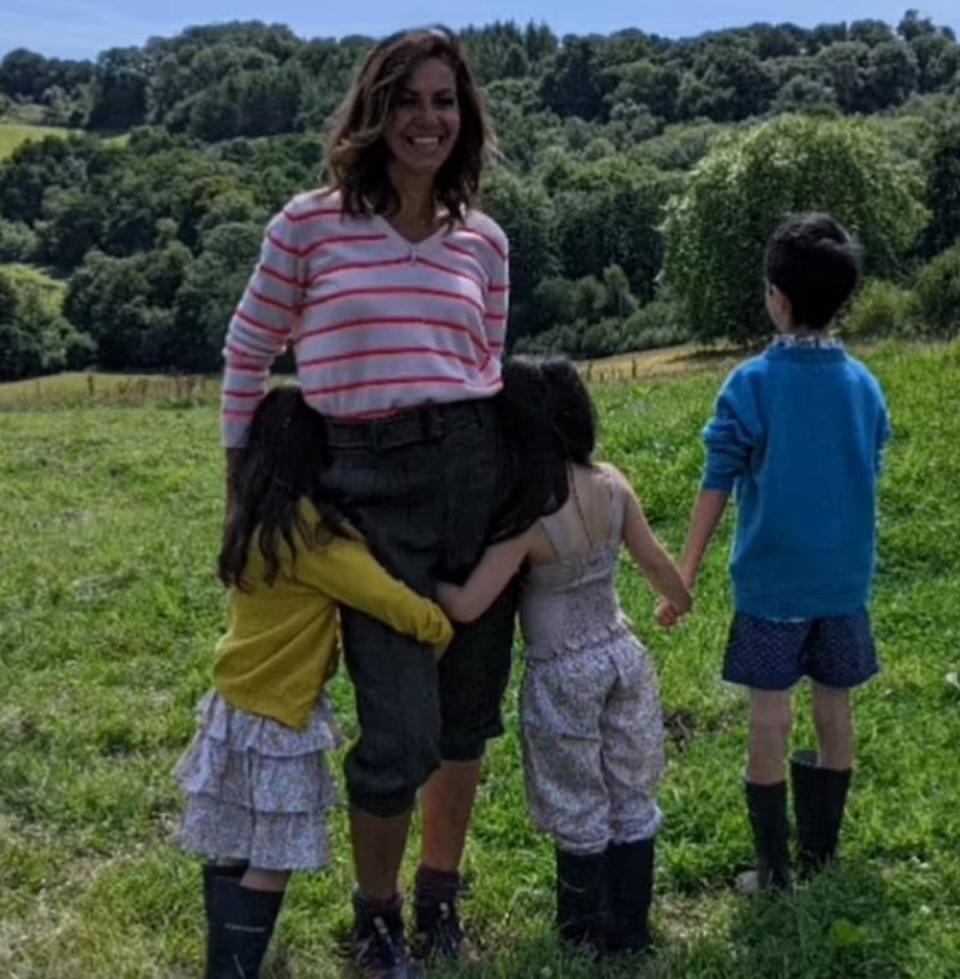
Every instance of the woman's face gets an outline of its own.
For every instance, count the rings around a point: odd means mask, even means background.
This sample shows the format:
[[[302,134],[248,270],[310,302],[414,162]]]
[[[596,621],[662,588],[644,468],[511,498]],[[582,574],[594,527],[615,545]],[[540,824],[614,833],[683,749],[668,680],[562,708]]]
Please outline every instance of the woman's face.
[[[428,58],[416,66],[401,87],[396,104],[384,132],[384,138],[395,165],[412,175],[424,176],[436,174],[449,157],[456,143],[460,128],[460,116],[455,73],[443,59]]]

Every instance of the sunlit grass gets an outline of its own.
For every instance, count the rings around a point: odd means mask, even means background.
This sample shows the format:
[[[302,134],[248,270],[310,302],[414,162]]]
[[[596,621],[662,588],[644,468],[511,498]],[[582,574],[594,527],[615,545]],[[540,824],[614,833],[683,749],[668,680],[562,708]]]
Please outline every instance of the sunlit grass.
[[[0,121],[0,160],[4,160],[14,152],[19,146],[28,141],[34,141],[42,139],[48,136],[66,136],[72,131],[66,128],[7,122]]]
[[[198,975],[203,953],[198,868],[169,843],[181,805],[169,771],[193,731],[192,707],[208,686],[215,641],[223,625],[223,595],[212,574],[223,504],[216,396],[192,399],[168,393],[106,405],[85,397],[86,376],[41,382],[74,384],[73,407],[32,407],[0,413],[0,519],[5,530],[0,558],[0,975],[24,979],[125,979]],[[734,895],[730,882],[751,857],[741,786],[744,727],[742,695],[718,679],[730,607],[724,554],[729,522],[705,565],[694,617],[675,633],[659,633],[651,622],[652,598],[634,571],[624,566],[620,590],[628,613],[658,662],[663,701],[671,723],[670,767],[660,794],[667,819],[659,842],[655,920],[661,953],[646,966],[630,965],[607,972],[558,948],[552,933],[552,858],[549,844],[532,831],[525,816],[513,694],[507,700],[508,735],[492,746],[464,864],[472,888],[464,906],[487,957],[485,967],[435,976],[578,979],[601,975],[658,979],[952,979],[960,962],[960,823],[959,819],[960,667],[960,349],[886,345],[866,357],[887,390],[895,431],[881,492],[880,559],[873,620],[885,670],[857,698],[859,758],[839,867],[786,899],[751,902]],[[595,388],[603,427],[603,455],[628,472],[657,530],[676,552],[702,464],[699,438],[725,365],[686,375],[631,379]],[[328,873],[296,879],[282,916],[268,976],[324,979],[345,974],[335,951],[349,921],[350,869],[342,811],[334,815],[335,863]],[[349,682],[340,675],[332,688],[346,734],[356,731]],[[797,742],[810,740],[803,693],[799,696]]]

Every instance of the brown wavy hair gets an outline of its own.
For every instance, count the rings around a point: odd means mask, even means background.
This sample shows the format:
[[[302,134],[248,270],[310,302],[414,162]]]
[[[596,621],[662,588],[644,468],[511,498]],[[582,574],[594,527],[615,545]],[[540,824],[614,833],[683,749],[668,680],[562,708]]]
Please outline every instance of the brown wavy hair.
[[[454,71],[461,124],[456,144],[434,179],[434,199],[449,212],[452,220],[462,220],[478,190],[482,169],[496,147],[496,139],[482,97],[459,40],[446,28],[432,27],[400,32],[381,41],[367,56],[336,117],[328,147],[327,170],[332,187],[341,193],[344,213],[354,216],[388,212],[399,207],[399,198],[388,174],[389,153],[383,135],[406,82],[424,60],[437,57]]]

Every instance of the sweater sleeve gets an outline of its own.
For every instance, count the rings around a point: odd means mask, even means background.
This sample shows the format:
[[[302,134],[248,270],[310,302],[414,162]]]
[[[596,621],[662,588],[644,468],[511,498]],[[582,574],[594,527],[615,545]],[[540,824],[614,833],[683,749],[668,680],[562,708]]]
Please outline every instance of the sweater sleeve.
[[[704,428],[703,437],[707,453],[701,489],[731,492],[736,479],[748,473],[752,453],[760,445],[762,436],[759,414],[753,393],[743,377],[736,372],[725,382],[718,397],[713,417]]]
[[[484,325],[489,347],[494,354],[501,356],[504,349],[509,311],[509,242],[501,231],[494,242],[497,260],[494,266],[494,272],[487,289],[485,305]]]
[[[373,556],[362,539],[334,537],[318,548],[303,548],[298,551],[294,569],[297,580],[322,592],[339,604],[346,605],[381,621],[396,631],[408,635],[425,644],[446,649],[453,637],[453,629],[447,617],[437,604],[417,594],[407,586],[390,575]]]
[[[880,404],[880,408],[877,425],[876,444],[876,471],[878,475],[882,473],[884,464],[885,448],[891,437],[892,433],[889,417],[886,405],[881,394]]]
[[[267,229],[258,263],[229,324],[223,353],[225,362],[221,414],[223,444],[228,448],[238,448],[245,445],[252,415],[266,392],[271,365],[285,349],[294,333],[303,296],[303,256],[296,243],[296,224],[282,211],[272,219]]]

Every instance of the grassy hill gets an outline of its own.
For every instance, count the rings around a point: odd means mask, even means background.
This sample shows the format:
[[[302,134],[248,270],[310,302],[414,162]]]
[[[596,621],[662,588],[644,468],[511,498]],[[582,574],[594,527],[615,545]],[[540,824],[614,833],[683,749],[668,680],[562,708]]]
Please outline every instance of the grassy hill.
[[[33,140],[38,140],[48,136],[65,136],[72,131],[64,128],[0,121],[0,161],[11,155],[15,149],[25,142]]]
[[[660,793],[666,819],[658,847],[655,923],[661,951],[653,961],[604,970],[559,948],[552,934],[552,854],[526,820],[516,732],[515,685],[506,703],[508,733],[490,751],[464,867],[472,886],[464,908],[485,953],[485,966],[460,973],[435,969],[435,979],[744,979],[955,979],[960,958],[960,767],[960,516],[956,488],[960,483],[960,345],[935,348],[882,345],[865,355],[886,388],[895,430],[881,490],[879,571],[873,615],[884,671],[857,696],[859,750],[840,866],[782,899],[747,900],[734,894],[731,881],[752,857],[742,798],[744,698],[718,678],[730,607],[725,565],[730,521],[705,564],[694,617],[673,633],[660,633],[652,623],[652,597],[631,567],[621,569],[621,593],[626,610],[657,661],[670,734],[670,765]],[[106,979],[197,976],[203,952],[198,867],[169,843],[181,804],[169,771],[193,732],[192,706],[208,687],[215,642],[224,624],[222,594],[212,575],[222,514],[222,475],[215,406],[146,398],[137,403],[39,407],[0,413],[0,520],[8,529],[0,555],[0,975],[23,979]],[[699,434],[726,366],[695,361],[698,371],[595,386],[603,433],[602,455],[628,472],[656,529],[675,552],[680,546],[701,463]],[[333,814],[334,864],[328,873],[296,879],[280,922],[269,979],[334,979],[345,974],[335,951],[349,921],[350,869],[342,810]],[[349,682],[342,674],[332,688],[345,734],[356,732]],[[799,694],[796,744],[810,743],[806,692]]]

